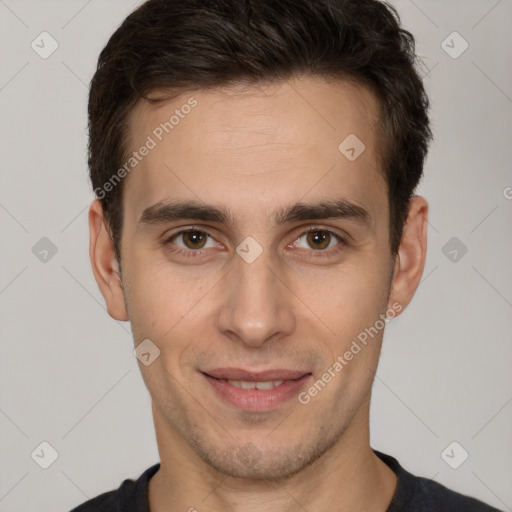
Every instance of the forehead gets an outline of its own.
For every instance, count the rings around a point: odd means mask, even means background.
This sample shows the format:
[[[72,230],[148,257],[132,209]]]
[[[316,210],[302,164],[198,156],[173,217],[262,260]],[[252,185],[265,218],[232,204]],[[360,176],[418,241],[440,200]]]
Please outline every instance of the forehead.
[[[130,154],[145,146],[151,147],[129,172],[124,187],[125,214],[135,221],[143,210],[156,203],[178,198],[201,200],[208,203],[229,204],[241,215],[252,215],[304,197],[347,196],[359,204],[377,202],[386,186],[378,166],[376,127],[378,119],[378,105],[375,97],[367,88],[350,81],[328,82],[317,77],[304,77],[278,83],[254,86],[231,86],[184,93],[170,101],[157,104],[141,101],[134,108],[128,118]]]

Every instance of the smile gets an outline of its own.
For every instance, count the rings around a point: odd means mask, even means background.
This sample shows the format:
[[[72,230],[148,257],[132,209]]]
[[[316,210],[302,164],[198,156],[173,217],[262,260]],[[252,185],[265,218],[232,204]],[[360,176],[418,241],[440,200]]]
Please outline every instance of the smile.
[[[274,370],[256,373],[252,373],[248,371],[239,369],[220,369],[202,373],[209,385],[216,399],[225,404],[245,411],[262,412],[274,409],[296,396],[305,386],[307,381],[312,378],[312,374],[301,371],[281,370]]]
[[[260,382],[243,381],[231,380],[227,380],[228,383],[235,387],[244,389],[249,390],[247,389],[269,390],[281,385],[284,381],[283,380]]]

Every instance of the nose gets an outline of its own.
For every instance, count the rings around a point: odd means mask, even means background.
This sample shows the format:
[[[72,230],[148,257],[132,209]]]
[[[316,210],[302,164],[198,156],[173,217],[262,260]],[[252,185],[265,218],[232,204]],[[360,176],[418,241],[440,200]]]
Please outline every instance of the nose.
[[[237,256],[232,271],[228,273],[223,291],[222,304],[217,319],[219,330],[225,335],[244,344],[249,347],[261,347],[264,343],[272,338],[289,335],[295,329],[296,319],[293,310],[293,294],[281,280],[285,276],[279,276],[279,269],[271,267],[271,262],[264,252],[254,262],[248,263],[241,258]]]

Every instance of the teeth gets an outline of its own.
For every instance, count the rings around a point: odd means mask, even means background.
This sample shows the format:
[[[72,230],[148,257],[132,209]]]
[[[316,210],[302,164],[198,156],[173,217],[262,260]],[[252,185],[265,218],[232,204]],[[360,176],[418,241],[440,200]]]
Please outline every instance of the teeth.
[[[280,380],[278,381],[258,382],[256,384],[256,388],[260,390],[269,390],[282,384],[284,380]]]
[[[248,390],[253,389],[265,390],[269,390],[280,385],[284,382],[283,380],[260,382],[242,381],[230,380],[226,381],[235,387],[244,389]]]

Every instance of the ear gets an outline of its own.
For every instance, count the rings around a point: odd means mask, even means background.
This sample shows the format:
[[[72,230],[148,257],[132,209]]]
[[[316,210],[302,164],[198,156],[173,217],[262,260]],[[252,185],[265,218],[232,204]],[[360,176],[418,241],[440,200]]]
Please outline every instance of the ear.
[[[101,205],[100,201],[96,200],[90,205],[89,216],[90,243],[89,252],[93,273],[100,290],[106,302],[107,310],[111,317],[119,321],[124,321],[128,320],[128,316],[124,297],[122,280],[119,270],[119,266],[115,255],[114,246],[108,230]]]
[[[419,285],[423,272],[426,258],[427,238],[428,203],[422,196],[415,196],[410,199],[408,216],[404,227],[398,252],[395,259],[394,273],[388,303],[388,307],[397,302],[403,307],[399,312],[403,311],[412,299]]]

